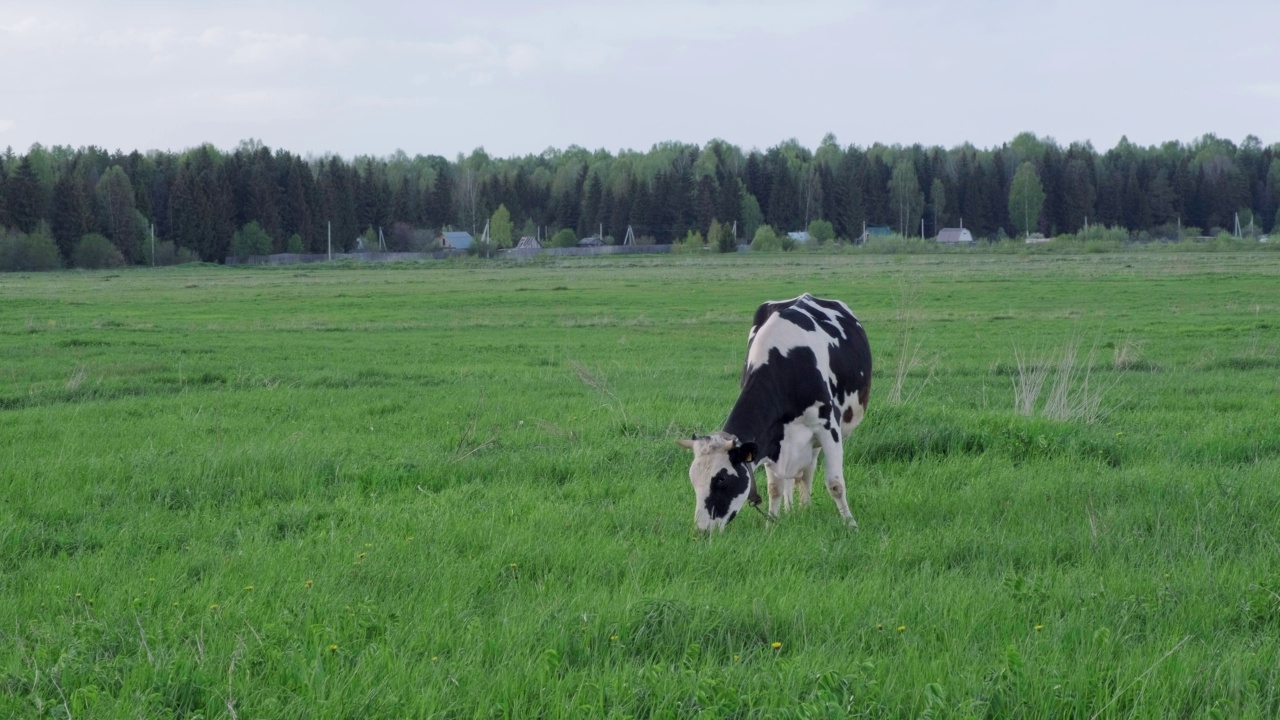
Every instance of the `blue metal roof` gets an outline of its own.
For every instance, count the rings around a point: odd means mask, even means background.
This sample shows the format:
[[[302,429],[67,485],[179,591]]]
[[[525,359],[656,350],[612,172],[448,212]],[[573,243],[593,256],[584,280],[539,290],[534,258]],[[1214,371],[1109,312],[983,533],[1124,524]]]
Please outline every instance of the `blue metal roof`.
[[[463,231],[448,231],[442,233],[448,246],[457,249],[470,249],[474,241],[470,233]]]

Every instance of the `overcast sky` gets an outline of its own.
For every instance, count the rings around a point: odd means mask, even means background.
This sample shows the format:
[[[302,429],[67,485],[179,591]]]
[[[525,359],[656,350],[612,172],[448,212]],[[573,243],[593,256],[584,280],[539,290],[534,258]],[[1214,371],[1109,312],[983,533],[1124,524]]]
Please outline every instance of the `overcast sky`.
[[[493,156],[521,155],[574,144],[615,151],[670,140],[703,143],[714,137],[761,150],[793,137],[813,148],[828,131],[847,144],[999,145],[1023,131],[1110,149],[1123,134],[1140,145],[1192,140],[1209,131],[1237,142],[1254,133],[1266,144],[1280,142],[1280,3],[1276,0],[933,0],[608,2],[453,0],[448,2],[188,1],[83,2],[0,0],[0,145],[24,152],[31,144],[179,150],[207,142],[229,149],[247,137],[302,154],[455,154],[483,146]]]

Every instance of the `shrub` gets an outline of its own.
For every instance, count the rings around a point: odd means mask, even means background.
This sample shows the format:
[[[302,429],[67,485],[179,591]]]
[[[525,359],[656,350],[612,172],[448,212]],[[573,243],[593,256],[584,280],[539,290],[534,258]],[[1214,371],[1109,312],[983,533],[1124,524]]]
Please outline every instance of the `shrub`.
[[[927,253],[938,252],[944,249],[940,244],[933,240],[920,238],[910,238],[895,234],[886,236],[871,236],[861,246],[862,252],[873,253],[896,254],[903,253]]]
[[[733,236],[731,227],[727,225],[723,225],[714,219],[709,228],[707,239],[708,244],[720,253],[728,253],[736,251],[736,241]]]
[[[694,253],[699,252],[706,247],[702,234],[698,231],[690,229],[684,239],[672,243],[672,253],[678,253],[687,252]]]
[[[74,265],[79,268],[88,269],[98,269],[124,266],[124,259],[122,253],[103,235],[96,233],[92,233],[82,237],[73,253]]]
[[[56,244],[47,234],[38,231],[28,235],[18,232],[8,234],[0,232],[0,271],[42,271],[61,268],[61,260]]]
[[[576,247],[578,243],[578,239],[575,232],[569,228],[564,228],[555,233],[551,241],[551,246],[560,248],[571,247]]]
[[[835,238],[834,226],[831,222],[823,220],[815,220],[809,223],[807,230],[811,238],[818,243],[824,243],[829,242]]]
[[[763,225],[758,228],[752,241],[750,247],[753,252],[777,252],[783,249],[782,242],[773,228],[767,225]]]
[[[243,226],[240,230],[234,233],[231,245],[231,251],[234,256],[244,257],[254,255],[267,255],[272,253],[272,240],[258,222],[251,221]]]
[[[287,239],[285,251],[288,253],[301,254],[305,252],[305,250],[301,236],[295,233]]]
[[[158,266],[164,266],[194,262],[198,259],[194,255],[188,248],[180,248],[170,241],[162,241],[157,243],[154,254],[154,263]]]
[[[406,223],[398,221],[392,224],[391,234],[387,237],[388,247],[394,252],[428,252],[435,249],[434,243],[435,233],[423,228],[417,228]]]

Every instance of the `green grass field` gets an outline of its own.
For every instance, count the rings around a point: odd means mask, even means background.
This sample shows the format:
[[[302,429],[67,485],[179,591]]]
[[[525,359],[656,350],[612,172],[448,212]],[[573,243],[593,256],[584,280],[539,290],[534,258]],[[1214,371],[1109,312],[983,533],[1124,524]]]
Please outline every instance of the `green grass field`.
[[[1275,253],[1128,253],[1089,255],[815,255],[607,258],[512,264],[242,268],[208,267],[0,276],[0,716],[97,718],[1066,717],[1274,717],[1280,714],[1280,260]],[[749,511],[718,535],[696,534],[682,435],[719,429],[735,398],[750,320],[757,303],[807,292],[846,300],[867,328],[877,366],[867,419],[846,447],[846,478],[859,532],[844,528],[827,494],[773,523]],[[1030,416],[1015,411],[1015,386],[1048,369]],[[1077,346],[1069,384],[1060,360]]]

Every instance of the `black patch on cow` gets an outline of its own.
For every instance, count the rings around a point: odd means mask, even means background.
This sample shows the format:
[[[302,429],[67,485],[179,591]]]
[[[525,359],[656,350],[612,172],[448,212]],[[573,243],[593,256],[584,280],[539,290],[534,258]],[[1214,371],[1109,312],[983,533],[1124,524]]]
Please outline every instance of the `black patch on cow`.
[[[759,452],[757,444],[753,442],[747,442],[739,445],[729,450],[728,454],[730,463],[736,467],[742,465],[754,462]]]
[[[845,424],[851,423],[853,418],[853,412],[851,407],[847,407],[844,411],[842,419]]]
[[[829,428],[830,433],[834,441],[839,442],[841,438],[839,428],[831,427],[833,428]]]
[[[811,316],[797,309],[792,308],[779,313],[788,321],[808,332],[814,332],[817,328]]]
[[[736,472],[725,469],[720,470],[711,480],[710,489],[704,504],[712,519],[724,518],[729,512],[733,501],[747,492],[749,483],[748,478],[741,468],[737,468]]]

